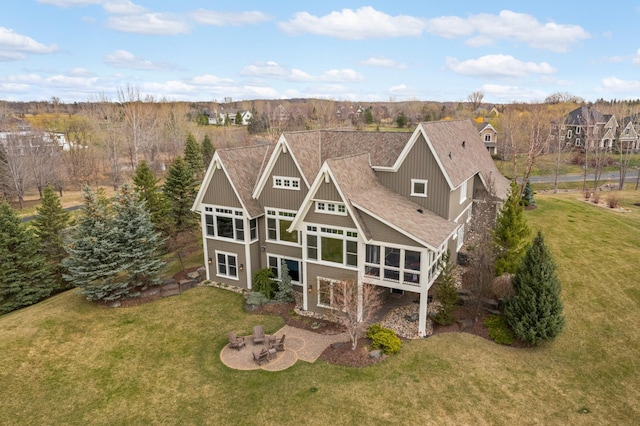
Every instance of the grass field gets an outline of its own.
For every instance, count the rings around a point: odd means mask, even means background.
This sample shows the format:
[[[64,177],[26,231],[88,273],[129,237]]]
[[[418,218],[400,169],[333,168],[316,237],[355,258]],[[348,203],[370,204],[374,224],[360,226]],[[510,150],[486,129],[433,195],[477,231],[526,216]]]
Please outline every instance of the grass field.
[[[473,335],[454,333],[406,343],[399,353],[378,364],[359,369],[331,365],[321,361],[310,364],[300,361],[288,370],[277,372],[229,370],[218,359],[229,330],[248,335],[253,325],[261,322],[269,333],[283,325],[279,317],[255,316],[244,312],[240,295],[210,287],[195,288],[178,296],[135,307],[114,309],[92,305],[70,290],[37,305],[0,317],[0,424],[96,424],[111,425],[150,424],[211,425],[252,424],[413,424],[554,424],[609,424],[624,425],[637,424],[640,417],[640,271],[637,264],[640,251],[640,206],[640,192],[621,193],[627,212],[621,213],[585,202],[575,193],[536,196],[539,208],[526,212],[533,230],[541,229],[557,263],[568,326],[556,341],[537,348],[521,349],[500,346]]]

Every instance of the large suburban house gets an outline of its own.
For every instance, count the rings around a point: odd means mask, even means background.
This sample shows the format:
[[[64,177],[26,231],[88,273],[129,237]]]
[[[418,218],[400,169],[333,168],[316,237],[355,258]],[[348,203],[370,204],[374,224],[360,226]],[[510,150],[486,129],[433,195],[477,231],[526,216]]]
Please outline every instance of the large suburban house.
[[[566,145],[572,147],[591,150],[601,148],[609,151],[613,149],[618,129],[618,123],[615,116],[610,114],[604,114],[588,106],[581,106],[568,113],[557,130],[561,141]]]
[[[221,110],[220,112],[208,113],[208,123],[211,125],[224,125],[228,119],[230,125],[241,125],[246,126],[250,123],[252,116],[251,111],[246,110],[232,109],[227,110]],[[236,123],[236,119],[239,113],[240,114],[241,122]]]
[[[449,249],[453,258],[464,242],[465,229],[473,214],[474,197],[489,190],[500,200],[506,197],[510,184],[498,171],[471,120],[420,123],[413,133],[321,130],[283,133],[276,143],[217,150],[209,166],[192,208],[201,215],[207,280],[251,290],[253,273],[262,268],[271,268],[277,278],[282,277],[282,263],[286,264],[297,291],[302,294],[302,309],[322,313],[335,308],[332,295],[334,284],[344,279],[373,284],[390,292],[412,292],[419,296],[420,307],[417,333],[424,335],[427,322],[428,291],[439,274],[438,262]]]

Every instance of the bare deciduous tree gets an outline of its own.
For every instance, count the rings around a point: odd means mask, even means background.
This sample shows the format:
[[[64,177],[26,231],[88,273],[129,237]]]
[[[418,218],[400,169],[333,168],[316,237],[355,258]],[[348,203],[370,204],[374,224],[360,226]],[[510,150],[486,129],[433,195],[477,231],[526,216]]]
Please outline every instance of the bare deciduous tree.
[[[140,156],[143,151],[148,148],[156,136],[157,124],[157,115],[155,110],[149,106],[153,102],[153,98],[148,96],[143,99],[141,92],[139,87],[127,86],[118,90],[118,99],[122,107],[124,124],[125,124],[128,153],[131,170],[134,170],[140,160]]]
[[[334,314],[336,321],[342,324],[346,327],[352,343],[352,350],[356,349],[359,336],[362,334],[373,317],[382,305],[382,301],[379,288],[371,284],[363,283],[359,284],[356,280],[346,279],[333,284],[333,293],[332,306],[335,307]]]
[[[472,109],[472,111],[476,111],[482,103],[484,97],[484,93],[481,91],[475,91],[470,94],[469,94],[467,100],[471,103]]]
[[[24,196],[31,186],[33,181],[29,163],[29,154],[31,142],[31,136],[20,134],[8,134],[3,147],[2,158],[4,173],[3,173],[6,180],[5,187],[9,196],[17,198],[21,210],[24,206]]]

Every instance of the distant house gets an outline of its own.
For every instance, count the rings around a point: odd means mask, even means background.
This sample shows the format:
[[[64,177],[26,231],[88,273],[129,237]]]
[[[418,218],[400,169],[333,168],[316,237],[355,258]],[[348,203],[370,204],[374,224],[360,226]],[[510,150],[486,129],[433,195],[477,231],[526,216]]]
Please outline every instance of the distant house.
[[[477,123],[477,128],[481,138],[482,139],[487,150],[491,155],[497,155],[497,136],[498,134],[494,127],[489,123],[483,123]]]
[[[606,150],[612,150],[618,129],[618,123],[615,116],[604,114],[588,106],[581,106],[567,114],[564,119],[560,124],[560,128],[556,129],[562,142],[567,146],[575,148],[592,150],[598,148],[602,148]]]
[[[426,332],[428,293],[440,272],[439,263],[444,253],[452,251],[452,260],[463,245],[466,228],[472,216],[475,197],[492,189],[497,201],[506,198],[509,184],[496,168],[477,130],[470,120],[419,123],[414,132],[308,131],[283,133],[277,143],[216,150],[192,208],[201,218],[207,279],[245,289],[252,289],[252,275],[259,269],[270,268],[277,279],[281,279],[283,261],[287,266],[291,279],[302,300],[302,309],[322,313],[341,308],[333,300],[333,288],[340,280],[350,279],[379,286],[388,295],[393,292],[412,292],[420,304],[417,332],[422,335]]]
[[[67,141],[66,137],[64,133],[29,130],[23,130],[19,131],[0,131],[0,145],[5,147],[10,143],[13,148],[25,153],[34,151],[34,149],[49,148],[58,150],[69,151],[71,147],[71,143]]]
[[[224,110],[224,109],[218,112],[210,113],[208,116],[208,121],[210,125],[224,125],[228,117],[229,124],[234,125],[242,125],[247,126],[250,122],[252,115],[251,111],[246,110],[232,109]],[[239,112],[242,119],[240,123],[236,123],[236,119]]]

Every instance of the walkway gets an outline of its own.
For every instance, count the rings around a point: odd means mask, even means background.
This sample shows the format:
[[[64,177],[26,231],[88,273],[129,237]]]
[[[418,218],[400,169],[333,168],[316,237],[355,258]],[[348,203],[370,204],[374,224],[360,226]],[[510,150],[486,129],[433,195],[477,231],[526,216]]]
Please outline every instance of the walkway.
[[[254,346],[251,341],[251,336],[246,336],[247,346],[239,350],[231,349],[227,344],[222,350],[220,356],[222,362],[230,368],[241,370],[254,370],[261,369],[269,371],[280,371],[291,367],[299,359],[306,362],[313,363],[330,344],[350,340],[346,333],[330,335],[324,335],[286,325],[275,333],[278,339],[285,334],[285,352],[276,352],[276,357],[267,364],[259,366],[254,362],[252,352],[258,352],[262,349],[262,345]]]

